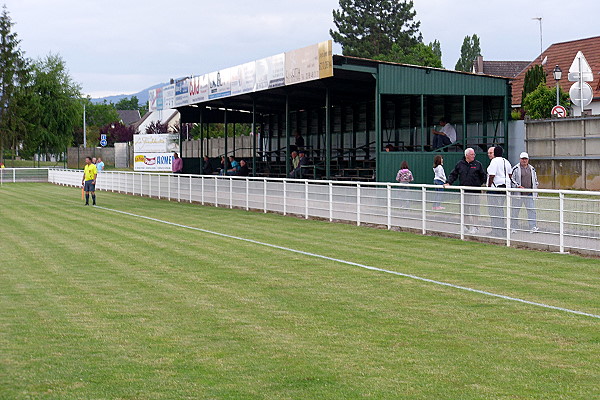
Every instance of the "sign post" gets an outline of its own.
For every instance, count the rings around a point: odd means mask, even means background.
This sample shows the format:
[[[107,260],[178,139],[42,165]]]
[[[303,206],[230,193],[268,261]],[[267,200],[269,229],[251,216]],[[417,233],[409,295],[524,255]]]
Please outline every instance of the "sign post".
[[[582,52],[579,50],[569,70],[568,78],[570,82],[575,82],[571,87],[569,93],[573,103],[581,108],[581,115],[583,115],[584,107],[590,104],[592,100],[593,94],[592,88],[587,82],[593,81],[593,74],[588,62]]]

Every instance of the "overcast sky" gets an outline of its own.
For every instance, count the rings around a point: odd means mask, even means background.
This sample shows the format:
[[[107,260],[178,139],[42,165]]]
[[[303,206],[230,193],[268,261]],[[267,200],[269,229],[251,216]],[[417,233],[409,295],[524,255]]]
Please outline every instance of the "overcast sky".
[[[330,39],[329,29],[333,27],[332,10],[339,7],[339,0],[303,0],[299,1],[271,0],[246,1],[242,0],[166,0],[0,0],[0,5],[5,4],[14,23],[13,30],[21,41],[21,48],[29,58],[42,58],[50,53],[58,54],[64,59],[72,77],[81,85],[84,93],[96,97],[118,94],[130,94],[176,77],[206,73]],[[441,43],[444,68],[453,69],[460,55],[460,48],[466,35],[476,34],[480,37],[483,57],[487,60],[532,60],[540,54],[540,37],[539,22],[533,17],[542,17],[543,49],[554,43],[600,35],[596,20],[600,14],[600,2],[576,0],[524,1],[520,0],[486,1],[415,0],[414,5],[425,43],[438,39]],[[341,54],[341,47],[334,43],[334,54]]]

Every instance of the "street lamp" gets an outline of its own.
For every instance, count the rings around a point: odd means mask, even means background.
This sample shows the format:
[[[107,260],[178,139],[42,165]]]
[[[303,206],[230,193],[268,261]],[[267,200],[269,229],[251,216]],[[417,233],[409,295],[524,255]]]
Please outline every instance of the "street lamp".
[[[556,98],[557,106],[560,105],[559,92],[559,82],[561,79],[562,75],[562,71],[558,65],[556,65],[553,71],[553,75],[555,80],[556,80]]]
[[[83,104],[83,147],[85,148],[87,147],[86,142],[86,103],[84,99]]]

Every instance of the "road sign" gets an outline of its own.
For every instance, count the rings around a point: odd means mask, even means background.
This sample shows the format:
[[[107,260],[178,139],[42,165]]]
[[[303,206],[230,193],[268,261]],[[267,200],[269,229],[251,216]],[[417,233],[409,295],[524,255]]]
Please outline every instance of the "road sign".
[[[593,81],[593,74],[589,64],[581,51],[579,51],[575,57],[569,70],[568,79],[569,81],[574,82],[580,81],[580,79],[585,82],[589,82]]]
[[[100,145],[103,147],[107,146],[107,141],[108,140],[104,139],[100,141]]]
[[[593,95],[593,92],[591,87],[587,82],[583,82],[583,86],[580,86],[580,82],[575,82],[571,87],[569,91],[570,98],[574,105],[581,107],[583,112],[583,108],[591,103]]]
[[[552,115],[557,117],[560,118],[565,117],[567,113],[565,107],[559,105],[552,107],[551,113]]]

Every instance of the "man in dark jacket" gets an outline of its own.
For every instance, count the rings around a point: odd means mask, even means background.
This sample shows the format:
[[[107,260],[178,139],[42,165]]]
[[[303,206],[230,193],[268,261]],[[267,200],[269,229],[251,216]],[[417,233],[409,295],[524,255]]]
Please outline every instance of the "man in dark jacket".
[[[465,151],[465,157],[458,162],[448,177],[447,182],[444,186],[449,186],[458,179],[461,186],[468,186],[481,187],[486,181],[486,173],[481,163],[475,159],[475,152],[473,148],[467,148]],[[478,220],[481,192],[474,190],[465,191],[465,232],[471,234],[476,234],[479,230],[476,225]],[[471,226],[470,230],[467,225]]]

